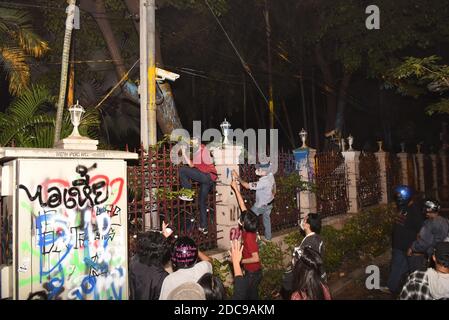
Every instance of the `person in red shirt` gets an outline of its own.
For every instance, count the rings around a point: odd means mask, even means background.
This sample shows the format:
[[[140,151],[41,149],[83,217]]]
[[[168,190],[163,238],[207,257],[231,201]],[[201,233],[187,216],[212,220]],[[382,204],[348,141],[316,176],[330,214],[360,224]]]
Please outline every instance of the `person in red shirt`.
[[[259,249],[257,241],[257,235],[256,233],[258,225],[258,219],[255,213],[247,209],[244,201],[241,195],[237,182],[233,179],[231,185],[236,195],[239,205],[241,211],[241,215],[239,221],[243,228],[242,238],[243,244],[243,250],[241,262],[245,271],[244,277],[248,287],[246,298],[249,300],[259,300],[258,289],[259,285],[262,279],[262,267],[259,255]]]
[[[193,150],[197,150],[193,155],[193,161],[187,156],[185,148],[181,148],[184,160],[188,167],[181,167],[179,170],[179,175],[182,188],[192,190],[191,180],[195,181],[200,183],[199,199],[200,219],[200,226],[199,230],[205,235],[208,233],[207,204],[207,197],[214,183],[217,179],[217,171],[210,156],[210,152],[204,144],[200,144],[200,141],[197,137],[192,139]],[[180,196],[180,199],[186,201],[192,201],[192,198],[185,196]]]

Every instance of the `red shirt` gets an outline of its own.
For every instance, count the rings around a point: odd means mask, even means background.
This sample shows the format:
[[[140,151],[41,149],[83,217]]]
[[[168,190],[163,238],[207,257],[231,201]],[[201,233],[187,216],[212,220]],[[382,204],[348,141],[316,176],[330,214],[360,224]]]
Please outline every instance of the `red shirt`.
[[[252,253],[257,252],[258,254],[259,250],[257,242],[257,237],[256,233],[252,232],[243,231],[242,237],[243,241],[243,247],[242,258],[245,259],[250,258],[252,257]],[[254,272],[259,270],[261,269],[261,265],[260,261],[255,263],[243,264],[244,269],[248,271]]]
[[[204,173],[209,173],[212,180],[215,181],[217,178],[217,171],[215,167],[211,158],[209,150],[208,150],[204,144],[201,144],[200,148],[198,150],[193,156],[193,163],[194,167]]]

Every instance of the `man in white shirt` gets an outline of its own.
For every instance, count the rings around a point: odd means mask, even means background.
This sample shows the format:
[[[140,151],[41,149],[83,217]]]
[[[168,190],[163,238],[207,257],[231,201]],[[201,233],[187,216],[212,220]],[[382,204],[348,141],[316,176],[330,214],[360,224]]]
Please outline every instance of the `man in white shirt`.
[[[167,300],[170,293],[175,289],[181,285],[188,282],[197,282],[204,274],[213,272],[212,267],[212,259],[207,256],[198,249],[194,241],[188,237],[180,237],[175,243],[172,258],[173,267],[176,271],[168,275],[164,280],[161,289],[159,300]],[[198,258],[201,261],[197,263]]]
[[[235,170],[233,170],[233,177],[238,180],[243,187],[247,189],[256,191],[256,201],[250,210],[258,216],[263,214],[264,233],[265,239],[269,241],[272,237],[271,230],[271,220],[270,216],[273,206],[273,202],[276,191],[276,185],[274,176],[272,172],[270,163],[264,164],[256,164],[256,175],[260,176],[260,179],[256,182],[246,182],[241,179]]]

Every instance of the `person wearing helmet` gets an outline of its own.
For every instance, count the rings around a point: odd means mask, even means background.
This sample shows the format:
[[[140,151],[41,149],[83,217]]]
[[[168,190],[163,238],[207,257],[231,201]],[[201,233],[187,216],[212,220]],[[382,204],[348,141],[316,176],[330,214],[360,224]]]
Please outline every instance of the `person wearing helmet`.
[[[449,221],[440,215],[440,205],[438,201],[433,199],[427,199],[424,203],[424,209],[427,219],[420,231],[416,240],[412,244],[408,251],[408,256],[415,256],[420,258],[419,264],[411,271],[419,270],[426,267],[427,259],[431,257],[434,248],[436,243],[444,240],[448,237],[449,229]]]
[[[167,276],[164,280],[162,286],[159,300],[166,300],[171,292],[179,286],[188,282],[197,282],[205,273],[212,273],[212,259],[200,251],[199,251],[197,246],[193,239],[185,236],[177,239],[173,246],[172,255],[172,264],[175,271]],[[198,259],[202,261],[197,262]]]
[[[389,278],[387,282],[387,288],[381,288],[382,291],[387,291],[394,294],[398,294],[401,287],[401,282],[409,271],[414,257],[408,257],[407,252],[413,242],[416,238],[423,224],[424,218],[419,207],[413,200],[414,193],[411,187],[404,185],[400,185],[395,188],[394,193],[397,210],[394,223],[392,237],[392,254]]]

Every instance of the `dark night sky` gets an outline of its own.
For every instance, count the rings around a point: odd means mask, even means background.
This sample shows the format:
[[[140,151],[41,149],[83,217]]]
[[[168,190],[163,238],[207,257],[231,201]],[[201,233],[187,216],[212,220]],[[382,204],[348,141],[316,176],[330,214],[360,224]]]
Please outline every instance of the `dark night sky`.
[[[182,123],[187,129],[191,128],[193,120],[202,120],[204,129],[208,127],[218,127],[225,117],[231,122],[234,128],[243,128],[243,69],[238,59],[225,38],[210,15],[192,15],[192,11],[165,8],[157,11],[157,18],[161,31],[161,47],[166,68],[181,74],[181,78],[172,84],[173,92]],[[399,95],[393,90],[380,90],[380,83],[373,79],[367,79],[362,72],[357,72],[349,88],[349,101],[345,115],[346,119],[344,135],[352,134],[355,139],[355,148],[362,148],[374,145],[376,140],[383,139],[388,146],[389,139],[397,152],[402,139],[400,132],[405,130],[410,136],[408,142],[411,147],[418,142],[423,141],[428,144],[438,145],[442,120],[448,120],[448,116],[426,116],[424,110],[429,102],[436,101],[437,96],[429,95],[416,99]],[[290,148],[285,132],[290,130],[294,133],[295,146],[299,145],[298,133],[304,125],[303,121],[299,87],[293,71],[289,74],[275,74],[273,78],[276,109],[283,127],[280,131],[280,144]],[[248,76],[246,76],[246,114],[247,128],[268,125],[268,115],[267,108]],[[267,75],[265,58],[264,33],[256,28],[250,37],[260,52],[248,54],[255,78],[266,95],[267,92]],[[325,98],[317,85],[316,100],[320,138],[324,133],[324,120]],[[4,74],[0,80],[0,110],[3,111],[10,101]],[[306,100],[309,118],[311,118],[311,86],[310,75],[306,74],[305,83]],[[232,38],[236,39],[240,36],[238,26],[232,26],[230,18],[222,18]],[[442,44],[430,49],[429,53],[443,56],[445,62],[449,61],[446,46]],[[189,68],[204,72],[209,79],[194,77],[180,70],[180,68]],[[315,145],[312,121],[308,121],[310,144]],[[402,56],[427,54],[429,52],[411,50],[402,52]],[[316,83],[322,82],[320,74],[316,70]],[[284,100],[288,114],[281,108]],[[405,123],[409,123],[410,130],[403,129]],[[252,19],[260,19],[261,16],[254,15]],[[243,20],[238,23],[251,23]],[[215,81],[210,78],[224,80]],[[239,14],[244,17],[244,12]]]

